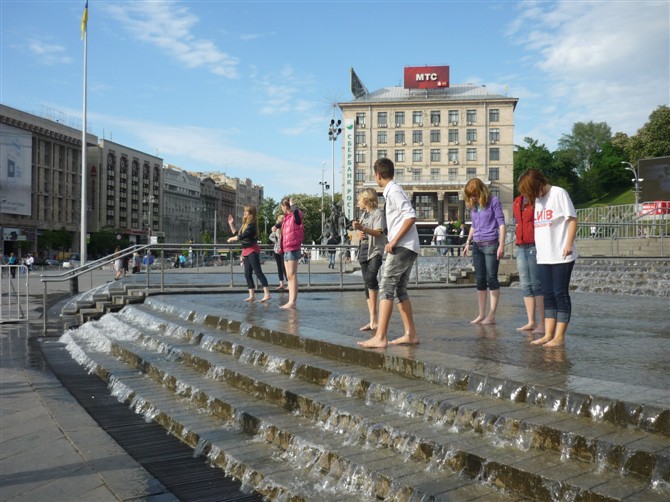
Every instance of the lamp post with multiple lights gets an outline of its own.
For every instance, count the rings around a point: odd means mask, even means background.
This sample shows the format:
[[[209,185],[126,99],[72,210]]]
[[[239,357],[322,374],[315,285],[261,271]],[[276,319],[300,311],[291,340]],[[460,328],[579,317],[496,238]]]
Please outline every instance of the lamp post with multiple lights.
[[[340,120],[331,119],[329,126],[329,139],[332,143],[332,199],[334,205],[335,195],[335,143],[338,137],[342,132],[341,125],[343,121]]]
[[[629,162],[623,161],[620,163],[625,165],[625,169],[633,173],[634,177],[631,181],[635,182],[634,183],[635,203],[635,208],[636,214],[639,210],[640,194],[640,183],[645,180],[639,177],[639,171]]]
[[[621,164],[625,165],[625,169],[633,173],[634,177],[631,181],[635,182],[634,183],[635,202],[634,219],[637,221],[640,215],[639,213],[640,209],[639,207],[640,199],[640,183],[644,180],[639,177],[639,170],[629,162],[621,161]],[[636,225],[636,234],[640,234],[638,228]]]

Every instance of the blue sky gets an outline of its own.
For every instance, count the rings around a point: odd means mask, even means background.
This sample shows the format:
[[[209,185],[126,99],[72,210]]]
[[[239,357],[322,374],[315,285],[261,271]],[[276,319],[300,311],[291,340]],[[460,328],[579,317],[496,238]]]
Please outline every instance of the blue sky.
[[[331,147],[327,133],[334,102],[351,100],[349,70],[352,66],[370,91],[402,83],[404,66],[449,65],[452,84],[483,83],[491,90],[519,98],[515,116],[515,144],[521,144],[527,135],[555,150],[558,139],[578,121],[608,122],[613,132],[636,133],[657,106],[670,104],[670,2],[626,1],[337,1],[134,1],[90,0],[88,30],[88,130],[99,136],[163,158],[165,162],[195,171],[219,171],[264,185],[266,196],[278,199],[289,193],[321,194],[322,162],[326,162],[326,180],[331,178]],[[80,38],[80,23],[85,1],[0,0],[0,102],[39,115],[51,114],[63,120],[82,120],[83,43]],[[339,142],[336,149],[336,178],[341,177]]]

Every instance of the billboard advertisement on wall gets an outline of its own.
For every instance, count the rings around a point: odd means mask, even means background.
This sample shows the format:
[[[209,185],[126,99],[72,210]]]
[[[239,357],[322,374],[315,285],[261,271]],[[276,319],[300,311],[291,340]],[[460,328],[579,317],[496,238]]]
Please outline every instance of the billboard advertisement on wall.
[[[32,156],[32,133],[0,123],[0,209],[1,213],[30,216],[31,212]]]
[[[424,66],[420,67],[404,67],[404,89],[430,89],[445,88],[449,87],[449,66]]]
[[[670,201],[670,157],[656,157],[658,158],[643,159],[638,162],[638,172],[641,179],[640,186],[640,200],[644,202],[651,201]]]

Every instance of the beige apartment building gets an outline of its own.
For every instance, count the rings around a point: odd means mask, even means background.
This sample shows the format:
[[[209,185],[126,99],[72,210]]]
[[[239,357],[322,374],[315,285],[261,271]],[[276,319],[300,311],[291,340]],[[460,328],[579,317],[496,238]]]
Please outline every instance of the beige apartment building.
[[[345,212],[348,217],[357,217],[356,201],[358,193],[365,187],[377,188],[373,173],[374,162],[379,158],[387,157],[394,161],[396,179],[411,198],[417,214],[417,222],[424,241],[437,224],[450,220],[468,221],[469,216],[463,201],[463,187],[470,178],[481,178],[502,202],[506,217],[510,220],[513,196],[514,112],[518,99],[490,92],[484,85],[467,84],[450,86],[448,82],[448,67],[405,68],[405,85],[368,92],[352,70],[352,101],[337,103],[342,111],[343,189]],[[417,89],[415,78],[421,80]]]

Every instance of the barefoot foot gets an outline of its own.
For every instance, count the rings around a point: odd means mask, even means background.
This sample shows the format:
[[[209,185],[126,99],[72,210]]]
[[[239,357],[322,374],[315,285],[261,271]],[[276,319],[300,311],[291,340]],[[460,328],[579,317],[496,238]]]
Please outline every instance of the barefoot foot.
[[[410,335],[411,334],[405,334],[403,336],[388,342],[389,345],[419,345],[419,338],[414,334]]]
[[[253,302],[255,301],[255,297],[251,296],[252,297],[249,297],[243,300],[245,302]]]
[[[481,321],[479,324],[486,325],[495,324],[495,317],[493,316],[489,317],[488,317]]]
[[[376,326],[375,326],[370,323],[367,324],[360,328],[360,331],[374,331],[376,330]]]
[[[387,348],[387,342],[385,338],[375,336],[365,341],[361,341],[357,342],[358,345],[365,348]]]
[[[536,327],[534,323],[528,322],[530,323],[525,324],[525,325],[518,328],[515,330],[520,332],[523,331],[532,331],[536,329]]]
[[[267,295],[269,296],[264,296],[260,301],[261,303],[269,301],[271,298],[271,296]]]
[[[542,338],[535,340],[531,342],[530,343],[534,345],[541,345],[545,344],[553,339],[554,335],[552,334],[545,334]]]
[[[478,317],[471,321],[469,322],[472,324],[477,324],[481,323],[484,319],[484,316],[478,316]]]
[[[296,308],[296,304],[294,303],[287,303],[279,307],[281,309],[294,309]]]

